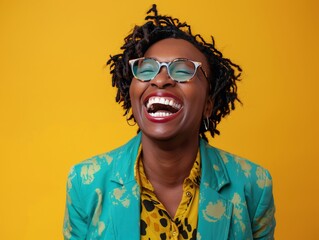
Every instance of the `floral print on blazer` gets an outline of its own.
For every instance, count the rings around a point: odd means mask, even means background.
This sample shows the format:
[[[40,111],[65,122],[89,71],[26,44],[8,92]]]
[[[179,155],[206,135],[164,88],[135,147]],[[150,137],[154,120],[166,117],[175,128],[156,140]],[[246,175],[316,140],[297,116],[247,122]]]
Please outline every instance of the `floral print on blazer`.
[[[66,208],[63,232],[64,239],[77,240],[107,240],[111,239],[136,240],[140,239],[140,190],[134,175],[134,167],[141,141],[141,132],[125,145],[110,152],[96,156],[76,165],[71,169],[67,183],[67,193]],[[211,146],[201,138],[200,143],[201,171],[200,196],[198,214],[198,225],[197,240],[228,240],[269,239],[274,239],[275,220],[274,216],[275,210],[272,192],[272,181],[269,172],[263,168],[249,161]]]

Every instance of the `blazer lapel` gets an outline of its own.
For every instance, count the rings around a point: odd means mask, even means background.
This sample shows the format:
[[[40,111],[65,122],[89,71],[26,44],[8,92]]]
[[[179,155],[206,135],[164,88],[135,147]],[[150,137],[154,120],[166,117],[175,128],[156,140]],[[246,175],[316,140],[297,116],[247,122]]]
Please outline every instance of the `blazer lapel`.
[[[201,174],[200,195],[198,213],[198,234],[197,239],[224,240],[228,238],[232,213],[233,205],[230,201],[224,198],[219,192],[222,188],[230,183],[230,181],[226,169],[222,160],[216,151],[216,149],[210,146],[202,139],[200,143],[201,165],[202,172]]]
[[[226,240],[228,237],[233,206],[231,202],[223,198],[214,190],[208,187],[203,186],[201,187],[205,188],[200,190],[200,196],[198,212],[198,234],[197,239]]]
[[[120,194],[115,197],[119,199],[113,199],[111,209],[111,214],[113,222],[115,239],[122,240],[132,239],[133,240],[140,240],[140,202],[139,187],[137,183],[132,181],[132,182],[126,184],[114,189],[115,194]]]
[[[115,164],[113,175],[111,178],[111,183],[112,187],[110,188],[109,197],[111,203],[109,207],[110,207],[111,216],[113,224],[115,239],[122,240],[128,240],[126,239],[136,240],[140,240],[140,189],[134,175],[134,168],[140,146],[141,134],[139,134],[129,142],[124,150],[118,153],[118,158]]]

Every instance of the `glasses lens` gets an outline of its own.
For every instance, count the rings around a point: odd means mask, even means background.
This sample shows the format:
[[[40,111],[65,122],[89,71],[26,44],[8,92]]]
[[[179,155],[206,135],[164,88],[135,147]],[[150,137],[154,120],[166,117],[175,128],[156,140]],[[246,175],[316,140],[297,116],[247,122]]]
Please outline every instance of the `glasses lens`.
[[[159,68],[159,66],[157,62],[153,59],[142,59],[135,61],[132,67],[132,69],[134,76],[138,79],[142,81],[148,81],[152,79],[157,75]]]
[[[189,80],[194,76],[196,69],[196,68],[193,62],[188,60],[181,59],[173,62],[169,65],[169,72],[171,77],[176,81],[180,82],[184,82]]]

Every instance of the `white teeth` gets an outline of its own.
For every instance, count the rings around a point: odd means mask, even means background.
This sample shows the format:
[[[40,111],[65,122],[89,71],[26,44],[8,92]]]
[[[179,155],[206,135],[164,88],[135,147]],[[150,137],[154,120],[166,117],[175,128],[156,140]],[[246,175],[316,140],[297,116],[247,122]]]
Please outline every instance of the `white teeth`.
[[[163,97],[153,97],[149,99],[146,105],[147,109],[149,109],[150,108],[152,104],[158,103],[171,106],[178,110],[181,108],[181,104],[180,104],[176,102],[172,99],[167,99]]]
[[[148,113],[153,117],[166,117],[172,115],[172,113],[166,112],[161,112],[160,111],[153,113]]]

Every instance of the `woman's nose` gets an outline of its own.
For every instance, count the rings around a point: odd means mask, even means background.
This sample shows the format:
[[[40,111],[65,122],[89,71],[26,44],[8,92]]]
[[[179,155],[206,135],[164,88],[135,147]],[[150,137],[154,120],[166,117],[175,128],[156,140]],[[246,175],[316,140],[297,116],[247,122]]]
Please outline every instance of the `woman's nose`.
[[[167,68],[168,67],[162,66],[159,72],[156,76],[155,78],[150,81],[151,85],[157,87],[161,89],[165,88],[169,86],[175,86],[176,82],[172,79],[171,78],[168,73]]]

